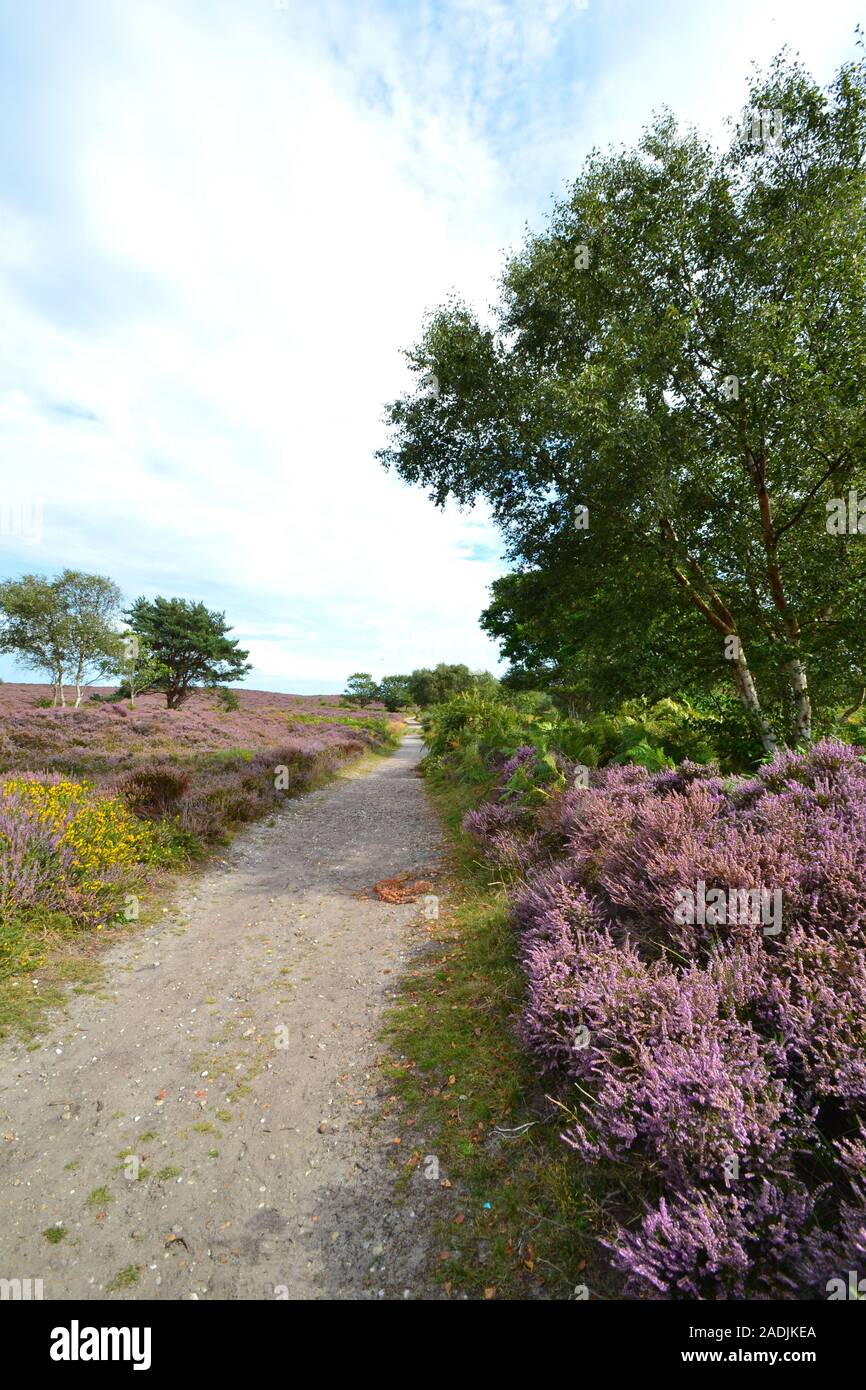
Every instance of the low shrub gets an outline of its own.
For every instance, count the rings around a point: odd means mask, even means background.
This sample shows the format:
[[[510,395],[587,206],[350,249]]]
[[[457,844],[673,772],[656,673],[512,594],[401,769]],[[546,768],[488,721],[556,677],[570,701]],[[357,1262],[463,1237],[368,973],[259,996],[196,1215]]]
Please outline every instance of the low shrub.
[[[806,754],[783,753],[749,779],[722,779],[714,768],[689,764],[653,775],[639,766],[594,772],[589,788],[572,788],[556,802],[562,856],[538,864],[515,901],[514,918],[528,986],[521,1033],[543,1069],[561,1081],[572,1117],[563,1137],[585,1162],[621,1165],[645,1200],[636,1224],[623,1223],[609,1245],[630,1292],[642,1297],[738,1298],[826,1297],[826,1282],[861,1264],[866,1248],[866,1202],[861,1184],[866,1145],[866,762],[857,748],[825,741]],[[469,828],[494,846],[509,805],[500,803],[475,813]],[[682,910],[688,894],[712,904],[703,915]]]
[[[140,866],[160,862],[160,848],[145,824],[136,818],[120,798],[102,795],[86,782],[73,782],[56,777],[43,780],[28,776],[4,778],[0,785],[0,904],[5,912],[38,907],[64,911],[77,920],[93,922],[115,908],[120,888],[138,873]]]
[[[226,712],[236,712],[240,710],[240,700],[237,692],[226,686],[217,686],[215,689],[218,705]]]
[[[720,760],[727,769],[750,769],[757,765],[760,750],[753,745],[749,757],[738,740],[728,736],[726,746],[734,756],[718,758],[729,713],[698,707],[686,700],[627,701],[614,713],[599,713],[581,721],[560,715],[536,698],[524,701],[519,695],[488,699],[468,691],[426,712],[422,722],[430,760],[460,780],[480,784],[497,775],[502,765],[520,749],[532,747],[537,755],[534,772],[539,785],[547,787],[558,778],[564,786],[569,772],[578,766],[591,768],[621,765],[639,765],[651,771],[671,769],[684,760],[701,763]]]
[[[138,815],[154,818],[174,813],[177,809],[178,804],[189,788],[190,778],[186,771],[167,763],[153,763],[141,765],[120,778],[118,784],[121,794]]]

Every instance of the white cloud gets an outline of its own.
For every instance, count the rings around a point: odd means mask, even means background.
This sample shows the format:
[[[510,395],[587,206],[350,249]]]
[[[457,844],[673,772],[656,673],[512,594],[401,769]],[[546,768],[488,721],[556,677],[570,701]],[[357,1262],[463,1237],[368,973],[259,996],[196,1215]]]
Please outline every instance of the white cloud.
[[[112,573],[128,593],[176,591],[226,608],[257,664],[253,683],[338,685],[352,668],[397,669],[447,658],[491,667],[496,651],[476,625],[498,563],[464,558],[468,542],[498,543],[483,517],[444,513],[382,471],[372,453],[383,440],[381,408],[408,384],[400,349],[416,338],[423,313],[456,288],[483,308],[494,295],[502,248],[514,242],[596,139],[633,138],[659,98],[710,126],[739,103],[749,58],[778,48],[769,5],[735,0],[717,14],[679,2],[647,7],[552,0],[460,0],[383,8],[342,0],[275,8],[265,0],[179,6],[158,0],[145,6],[94,3],[83,23],[60,19],[39,40],[34,146],[20,160],[43,158],[39,196],[7,198],[0,219],[0,426],[8,471],[46,496],[43,559],[13,545],[5,571],[70,565]],[[853,23],[842,0],[832,26],[800,6],[786,6],[778,22],[827,63],[848,50]],[[33,24],[50,11],[34,0]]]

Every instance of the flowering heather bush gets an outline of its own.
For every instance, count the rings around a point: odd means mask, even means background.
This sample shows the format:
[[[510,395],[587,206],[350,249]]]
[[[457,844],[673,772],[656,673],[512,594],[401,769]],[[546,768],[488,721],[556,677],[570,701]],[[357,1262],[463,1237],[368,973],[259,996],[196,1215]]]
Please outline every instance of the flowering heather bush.
[[[499,779],[499,783],[502,794],[507,794],[509,789],[508,784],[513,778],[515,773],[528,770],[534,767],[538,755],[534,746],[524,745],[518,747],[512,756],[506,760],[502,767]]]
[[[568,790],[554,805],[564,855],[537,863],[513,906],[528,987],[522,1034],[544,1069],[574,1087],[573,1116],[564,1138],[585,1161],[625,1166],[645,1194],[646,1210],[639,1225],[620,1229],[610,1244],[629,1291],[648,1298],[827,1297],[826,1282],[863,1266],[866,1255],[866,1202],[862,1186],[866,1138],[866,765],[858,748],[826,740],[807,754],[782,753],[750,779],[722,779],[715,768],[686,764],[671,772],[624,766],[593,772],[589,788]],[[679,920],[676,891],[704,882],[707,890],[782,890],[781,931],[769,933],[746,913],[714,924]],[[489,803],[467,817],[467,827],[499,862],[502,836],[515,834],[519,815],[507,801]]]
[[[324,738],[318,734],[295,739],[290,743],[264,750],[253,755],[238,749],[232,754],[214,754],[199,762],[186,790],[174,802],[172,809],[183,829],[204,841],[216,838],[231,824],[252,821],[276,809],[288,796],[300,793],[320,778],[335,771],[345,761],[361,754],[367,745],[361,739],[345,736]]]
[[[677,1192],[668,1200],[661,1198],[657,1210],[650,1213],[638,1233],[623,1231],[613,1248],[615,1264],[627,1275],[626,1289],[645,1297],[708,1299],[774,1298],[798,1293],[807,1241],[804,1237],[814,1218],[814,1204],[803,1186],[795,1183],[784,1190],[763,1181],[755,1196],[740,1196],[730,1192],[687,1196]],[[841,1268],[844,1257],[841,1250],[826,1269]]]
[[[73,879],[72,848],[62,843],[64,831],[41,820],[35,807],[8,795],[0,798],[0,914],[44,905],[51,909],[62,910],[77,902],[77,895],[72,886]]]
[[[560,827],[550,824],[550,818],[538,815],[546,793],[542,790],[545,779],[559,777],[555,760],[542,761],[534,746],[520,747],[506,760],[500,759],[493,794],[498,799],[488,801],[465,815],[462,827],[480,843],[487,859],[516,876],[523,877],[549,855],[549,840],[551,832],[557,837]]]
[[[122,776],[119,782],[119,788],[127,802],[138,814],[157,817],[175,811],[181,798],[189,788],[189,777],[186,772],[168,763],[152,763],[143,765]]]

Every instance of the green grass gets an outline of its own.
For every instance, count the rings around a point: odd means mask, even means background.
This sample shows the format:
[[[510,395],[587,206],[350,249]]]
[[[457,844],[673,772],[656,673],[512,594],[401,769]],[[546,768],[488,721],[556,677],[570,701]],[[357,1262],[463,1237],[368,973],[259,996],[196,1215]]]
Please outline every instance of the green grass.
[[[34,909],[24,912],[9,914],[0,919],[0,1040],[12,1033],[24,1040],[31,1039],[40,1031],[46,1012],[63,1004],[66,997],[64,986],[71,984],[78,992],[84,992],[98,984],[101,973],[99,964],[91,958],[89,931],[79,926],[64,914],[43,909]]]
[[[162,1168],[155,1175],[157,1181],[164,1182],[171,1181],[181,1176],[183,1170],[181,1168],[169,1165]]]
[[[68,1234],[65,1228],[61,1226],[53,1226],[48,1228],[42,1233],[45,1239],[51,1244],[59,1244]]]
[[[114,1292],[134,1286],[139,1280],[140,1276],[140,1268],[134,1265],[130,1265],[121,1270],[110,1280],[106,1286],[106,1292]]]
[[[381,751],[390,751],[399,744],[401,734],[393,729],[391,719],[379,714],[364,715],[359,713],[336,716],[329,715],[325,716],[298,712],[288,710],[279,712],[289,723],[315,726],[324,724],[329,725],[337,724],[344,727],[361,729],[377,735],[381,740]]]
[[[222,770],[233,770],[251,762],[255,756],[255,750],[250,748],[235,746],[227,748],[210,749],[198,751],[189,758],[190,766],[197,770],[209,769]]]
[[[110,1191],[106,1186],[100,1186],[92,1191],[86,1199],[86,1205],[92,1209],[104,1209],[113,1200],[113,1196]]]
[[[438,1159],[440,1178],[453,1184],[443,1208],[449,1215],[437,1219],[434,1279],[474,1298],[571,1298],[577,1286],[586,1285],[594,1296],[611,1296],[613,1281],[597,1237],[606,1230],[604,1174],[581,1166],[560,1139],[562,1115],[546,1097],[535,1066],[514,1037],[514,1020],[521,1010],[524,989],[504,892],[477,863],[459,824],[473,794],[432,772],[427,778],[431,795],[453,836],[449,894],[430,935],[430,950],[415,972],[404,979],[398,1004],[390,1011],[385,1036],[392,1054],[383,1064],[389,1086],[403,1112],[408,1130],[423,1133],[423,1146],[405,1160],[405,1183],[420,1181],[415,1171],[430,1154]]]

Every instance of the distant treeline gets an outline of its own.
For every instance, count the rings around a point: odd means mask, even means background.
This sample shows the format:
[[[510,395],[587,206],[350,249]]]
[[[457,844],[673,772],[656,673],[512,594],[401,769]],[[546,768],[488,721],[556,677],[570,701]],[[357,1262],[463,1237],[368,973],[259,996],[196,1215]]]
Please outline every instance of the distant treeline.
[[[386,676],[377,683],[369,672],[358,672],[349,677],[344,697],[350,703],[364,705],[380,700],[390,712],[412,705],[424,708],[443,703],[458,694],[471,691],[490,698],[500,691],[500,682],[491,673],[484,671],[473,672],[464,664],[439,663],[435,668],[416,669],[411,674]]]

